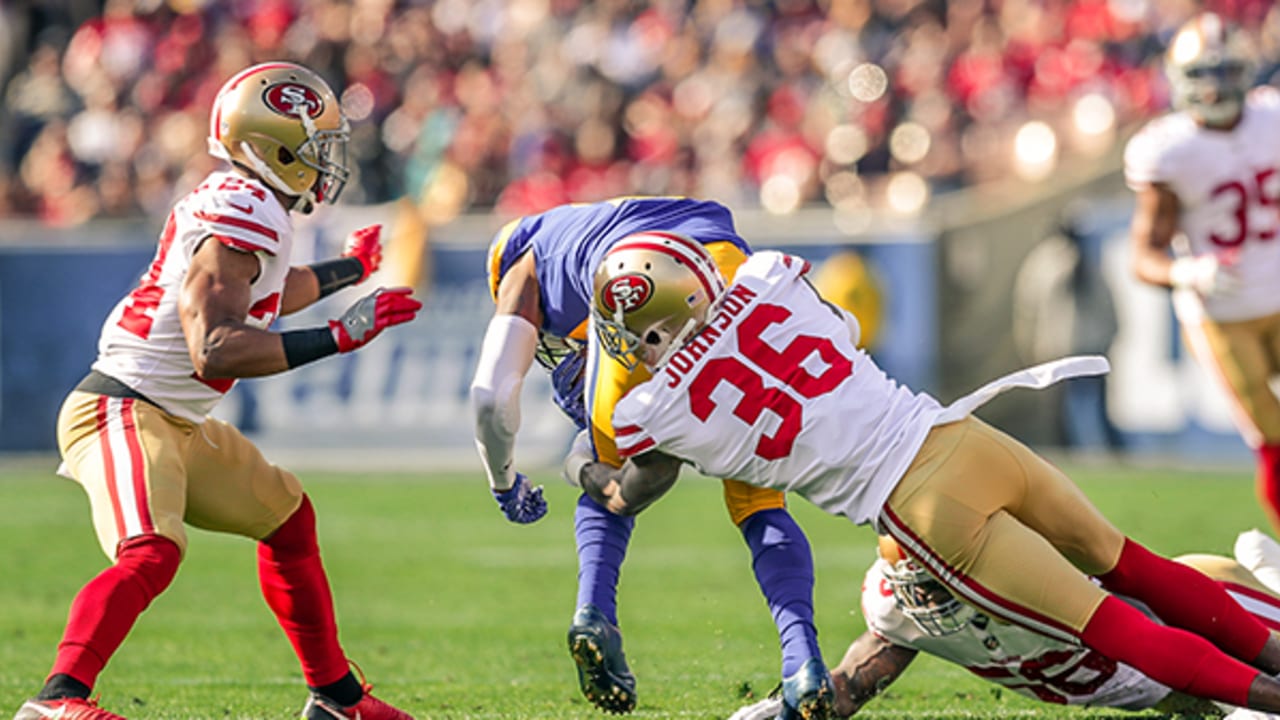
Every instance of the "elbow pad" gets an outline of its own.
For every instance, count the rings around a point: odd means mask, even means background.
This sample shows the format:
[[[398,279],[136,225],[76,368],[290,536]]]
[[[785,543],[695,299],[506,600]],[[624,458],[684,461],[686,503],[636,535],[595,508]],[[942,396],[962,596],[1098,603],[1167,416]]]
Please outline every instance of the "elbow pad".
[[[529,321],[517,315],[501,314],[492,318],[485,335],[471,389],[471,399],[474,412],[476,444],[492,489],[505,490],[512,486],[515,474],[512,465],[515,438],[520,422],[519,400],[524,378],[532,364],[537,346],[538,331]]]

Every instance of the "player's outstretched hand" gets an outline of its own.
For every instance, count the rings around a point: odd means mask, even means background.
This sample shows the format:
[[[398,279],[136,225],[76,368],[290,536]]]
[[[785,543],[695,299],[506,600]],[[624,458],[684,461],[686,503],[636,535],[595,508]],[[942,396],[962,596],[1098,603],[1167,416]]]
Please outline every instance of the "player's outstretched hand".
[[[512,522],[520,524],[526,524],[534,522],[543,517],[547,511],[547,503],[543,496],[543,486],[531,487],[526,476],[520,473],[516,473],[516,480],[512,487],[505,491],[491,490],[505,517]]]
[[[348,308],[339,319],[328,321],[340,352],[345,353],[362,347],[387,328],[413,320],[422,304],[411,296],[412,289],[407,287],[381,288],[359,300]]]
[[[362,275],[356,282],[362,282],[379,268],[382,258],[382,248],[380,240],[381,224],[376,224],[353,231],[346,240],[341,256],[355,258],[360,262],[363,269]]]

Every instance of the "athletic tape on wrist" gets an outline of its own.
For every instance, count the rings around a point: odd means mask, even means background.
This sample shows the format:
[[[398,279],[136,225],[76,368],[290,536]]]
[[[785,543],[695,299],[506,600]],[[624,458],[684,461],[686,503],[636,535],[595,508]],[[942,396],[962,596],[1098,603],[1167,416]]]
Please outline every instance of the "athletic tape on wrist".
[[[281,334],[287,364],[290,369],[303,365],[339,352],[338,344],[331,329],[327,327],[314,328],[288,331]]]
[[[364,266],[358,258],[350,257],[342,257],[312,264],[308,266],[315,275],[319,284],[319,297],[323,298],[343,288],[354,284],[360,281],[364,273]]]

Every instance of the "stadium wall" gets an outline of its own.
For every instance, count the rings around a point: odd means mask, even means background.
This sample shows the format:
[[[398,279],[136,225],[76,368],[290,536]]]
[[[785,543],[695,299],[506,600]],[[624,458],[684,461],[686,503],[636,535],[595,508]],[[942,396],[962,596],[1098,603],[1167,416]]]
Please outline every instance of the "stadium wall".
[[[1038,359],[1018,341],[1015,324],[1031,322],[1051,337],[1081,319],[1080,305],[1026,296],[1016,279],[1064,215],[1074,219],[1088,267],[1103,280],[1113,303],[1116,326],[1105,347],[1114,369],[1095,409],[1059,388],[1043,393],[1011,393],[996,399],[979,414],[1032,444],[1118,450],[1194,460],[1247,462],[1248,454],[1232,429],[1225,399],[1181,349],[1166,292],[1137,284],[1130,276],[1125,231],[1132,197],[1113,172],[1061,183],[1053,193],[995,191],[999,204],[976,192],[939,199],[927,216],[911,223],[881,223],[853,234],[838,229],[829,210],[815,210],[784,218],[748,211],[739,212],[739,228],[758,248],[781,248],[820,264],[839,250],[852,250],[866,262],[882,301],[879,336],[873,349],[878,361],[894,376],[947,402],[987,380]],[[218,410],[282,462],[330,466],[378,461],[390,467],[472,467],[474,462],[467,390],[480,340],[492,307],[483,273],[486,244],[500,222],[490,216],[474,214],[406,240],[391,227],[390,264],[373,283],[394,284],[411,278],[428,301],[414,324],[391,331],[363,351],[298,369],[283,376],[240,382]],[[145,223],[104,221],[68,230],[14,222],[0,223],[0,453],[52,451],[57,406],[92,361],[99,326],[115,301],[130,289],[151,259],[157,228]],[[532,372],[524,388],[522,432],[517,452],[527,466],[556,463],[573,429],[552,405],[545,374]],[[300,262],[335,253],[349,230],[397,216],[392,206],[338,208],[299,227],[295,258]],[[282,328],[315,325],[338,313],[364,291],[351,288],[281,323]],[[1115,428],[1114,444],[1096,430],[1106,423]],[[1067,342],[1062,351],[1090,351]],[[984,213],[994,203],[1004,211]]]
[[[426,298],[425,309],[414,323],[388,332],[360,352],[309,365],[280,376],[239,382],[216,412],[237,424],[274,458],[284,463],[329,466],[378,463],[391,467],[473,467],[475,462],[468,397],[469,381],[492,306],[484,273],[487,244],[499,222],[477,214],[431,230],[425,244],[390,227],[385,234],[426,254],[425,260],[390,246],[386,255],[414,268],[385,266],[370,283],[390,285],[410,278]],[[0,453],[53,451],[56,414],[63,395],[82,377],[93,358],[99,327],[115,302],[131,288],[151,260],[157,228],[141,223],[100,223],[69,230],[11,223],[0,226]],[[836,228],[827,212],[780,219],[745,211],[739,218],[739,228],[758,248],[782,248],[819,264],[839,249],[854,249],[871,269],[884,300],[876,349],[881,364],[905,381],[924,389],[935,385],[937,349],[935,245],[914,228],[885,228],[850,237]],[[574,429],[549,400],[550,386],[543,372],[531,372],[523,390],[522,430],[516,454],[526,466],[555,464],[570,441]],[[395,207],[334,208],[331,212],[301,226],[295,243],[295,262],[335,254],[350,229],[396,217]],[[352,287],[280,323],[282,328],[316,325],[336,315],[366,290]]]

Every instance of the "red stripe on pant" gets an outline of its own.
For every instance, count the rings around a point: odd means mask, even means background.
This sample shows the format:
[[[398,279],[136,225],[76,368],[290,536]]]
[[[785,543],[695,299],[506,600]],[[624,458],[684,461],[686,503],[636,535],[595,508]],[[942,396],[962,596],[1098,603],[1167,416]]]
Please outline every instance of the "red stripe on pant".
[[[102,451],[104,466],[104,476],[113,511],[117,532],[117,536],[122,538],[127,535],[125,523],[116,486],[116,477],[114,457],[114,453],[112,448],[109,424],[109,405],[112,399],[102,395],[97,402],[96,426]]]
[[[132,399],[123,399],[121,411],[123,434],[130,461],[131,480],[136,511],[142,535],[155,532],[155,527],[150,512],[144,460],[138,435],[136,421],[136,402]]]

